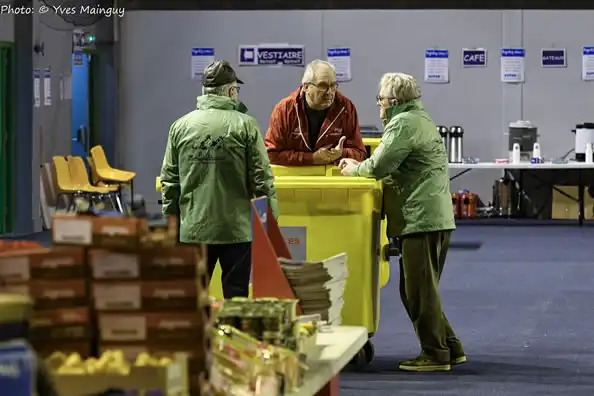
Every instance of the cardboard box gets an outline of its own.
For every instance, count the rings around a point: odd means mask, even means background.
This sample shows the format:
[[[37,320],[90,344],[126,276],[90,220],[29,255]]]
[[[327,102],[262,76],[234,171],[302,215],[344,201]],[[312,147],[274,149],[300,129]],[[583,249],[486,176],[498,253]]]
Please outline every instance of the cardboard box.
[[[146,312],[197,311],[199,306],[199,299],[204,305],[209,303],[208,289],[205,289],[199,294],[196,282],[192,280],[178,280],[176,281],[142,281],[120,282],[94,282],[92,289],[94,305],[98,311],[142,310]]]
[[[131,366],[129,375],[106,373],[98,373],[85,375],[61,374],[56,373],[57,367],[50,367],[57,393],[63,396],[86,396],[99,393],[111,388],[142,391],[159,390],[166,396],[187,396],[189,392],[189,381],[186,355],[173,355],[174,361],[166,366]]]
[[[78,342],[53,342],[49,343],[45,342],[32,342],[31,345],[40,356],[45,359],[53,354],[54,352],[59,351],[67,355],[78,353],[81,357],[86,358],[91,356],[91,341],[80,341]]]
[[[71,308],[69,309],[60,309],[40,311],[35,311],[30,322],[30,337],[33,343],[47,342],[87,340],[94,334],[93,330],[92,319],[89,308]]]
[[[579,216],[579,205],[577,200],[579,195],[578,186],[566,186],[559,185],[554,186],[552,198],[552,213],[551,218],[557,220],[577,220]],[[594,219],[594,198],[590,197],[586,190],[584,193],[584,207],[585,211],[584,216],[585,220],[590,220]]]
[[[133,248],[156,245],[171,246],[177,243],[178,227],[176,217],[169,217],[166,221],[165,228],[152,229],[150,220],[128,217],[106,217],[84,216],[71,213],[60,213],[55,215],[52,220],[52,236],[54,244],[63,245],[90,246],[112,248]]]
[[[197,395],[199,396],[204,395],[208,395],[212,394],[210,390],[210,385],[204,373],[198,374],[190,374],[189,380],[190,394],[191,396]]]
[[[90,249],[88,252],[88,262],[90,269],[92,279],[99,280],[136,280],[140,279],[140,255],[135,252],[130,252],[114,251],[102,249]]]
[[[74,248],[60,247],[62,248],[44,249],[40,249],[32,251],[4,253],[0,254],[0,280],[4,283],[23,283],[31,280],[42,279],[46,280],[51,279],[83,279],[86,277],[85,252],[83,248]]]
[[[202,246],[177,246],[168,248],[147,248],[136,251],[122,251],[102,249],[89,249],[88,254],[88,261],[91,268],[92,278],[96,280],[135,280],[139,279],[159,281],[165,280],[195,279],[206,274],[206,248]],[[206,288],[208,283],[206,279]]]
[[[42,280],[33,280],[21,285],[9,284],[0,286],[0,292],[26,295],[32,298],[36,310],[48,310],[64,308],[68,308],[85,307],[89,305],[89,301],[86,288],[86,280],[62,280],[61,281],[53,280],[46,281]]]
[[[198,312],[178,313],[98,313],[98,327],[100,340],[106,343],[130,343],[153,342],[157,343],[178,342],[194,342],[198,345],[204,338],[205,331],[211,331],[205,328],[206,324],[202,314]]]

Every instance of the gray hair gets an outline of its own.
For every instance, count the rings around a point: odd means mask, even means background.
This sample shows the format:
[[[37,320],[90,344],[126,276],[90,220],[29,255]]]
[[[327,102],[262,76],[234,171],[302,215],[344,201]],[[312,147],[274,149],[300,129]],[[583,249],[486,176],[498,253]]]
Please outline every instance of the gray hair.
[[[215,87],[202,87],[202,94],[205,95],[212,94],[210,95],[226,96],[230,97],[231,95],[231,89],[235,86],[235,82],[232,82],[227,84]]]
[[[306,66],[302,80],[302,84],[316,83],[316,75],[318,71],[322,68],[329,68],[335,76],[336,72],[334,65],[326,61],[318,59],[313,61]]]
[[[385,98],[394,99],[400,104],[411,100],[421,98],[421,89],[416,79],[409,75],[402,73],[385,73],[381,79],[379,85],[379,90],[380,96]]]

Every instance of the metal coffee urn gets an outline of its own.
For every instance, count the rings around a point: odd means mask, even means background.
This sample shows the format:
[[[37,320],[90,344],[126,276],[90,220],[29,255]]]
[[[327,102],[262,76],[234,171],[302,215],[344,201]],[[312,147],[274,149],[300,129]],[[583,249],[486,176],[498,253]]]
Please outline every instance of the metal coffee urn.
[[[448,148],[448,135],[449,131],[447,127],[443,126],[439,125],[441,126],[437,126],[437,131],[441,137],[443,143],[446,148],[446,153],[449,153]]]
[[[594,143],[594,123],[587,122],[585,123],[576,125],[575,131],[575,160],[578,162],[585,162],[586,152],[586,148],[588,143]]]
[[[463,163],[463,139],[464,131],[461,126],[452,126],[449,130],[448,146],[449,154],[449,163]]]

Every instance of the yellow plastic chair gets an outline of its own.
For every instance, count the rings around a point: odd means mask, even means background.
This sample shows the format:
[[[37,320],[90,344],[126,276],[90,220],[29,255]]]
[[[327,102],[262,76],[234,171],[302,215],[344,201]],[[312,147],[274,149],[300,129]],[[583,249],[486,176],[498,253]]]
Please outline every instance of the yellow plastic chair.
[[[86,167],[82,157],[67,156],[67,163],[71,182],[74,188],[78,188],[81,193],[88,194],[90,199],[96,199],[102,202],[106,201],[116,210],[122,212],[123,210],[121,203],[118,196],[119,186],[93,186],[90,182]]]
[[[86,191],[91,193],[104,194],[114,193],[117,192],[118,188],[117,186],[93,186],[90,182],[84,161],[81,157],[67,156],[67,162],[72,182]]]
[[[121,187],[126,185],[130,187],[132,197],[134,196],[133,183],[136,173],[134,172],[116,169],[110,166],[102,146],[98,145],[90,149],[91,156],[95,169],[95,171],[99,180],[108,184],[117,184]]]
[[[93,160],[92,157],[88,156],[89,157],[86,157],[91,173],[91,181],[92,185],[100,185],[101,181],[96,171],[95,165]]]
[[[104,194],[96,190],[91,186],[77,183],[72,178],[69,165],[65,158],[61,156],[54,156],[52,159],[55,173],[56,187],[58,194],[57,200],[58,202],[58,208],[62,198],[67,198],[67,210],[73,209],[75,205],[75,197],[95,198],[103,195]]]
[[[95,186],[106,187],[114,187],[118,190],[120,186],[119,184],[107,183],[103,181],[101,181],[97,173],[94,162],[92,158],[93,157],[88,156],[86,159],[89,166],[91,178],[91,184]]]

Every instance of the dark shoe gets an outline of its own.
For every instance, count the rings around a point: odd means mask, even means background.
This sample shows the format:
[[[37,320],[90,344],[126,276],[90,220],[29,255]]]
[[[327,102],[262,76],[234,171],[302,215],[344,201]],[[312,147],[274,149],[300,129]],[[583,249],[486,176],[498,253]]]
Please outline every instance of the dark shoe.
[[[452,362],[450,362],[452,366],[459,365],[463,364],[467,362],[467,359],[465,355],[464,355],[456,357],[452,356],[451,361]]]
[[[399,363],[399,369],[404,371],[413,372],[445,372],[451,370],[451,364],[447,363],[439,362],[428,358],[422,357],[416,358],[418,359],[404,361]]]

